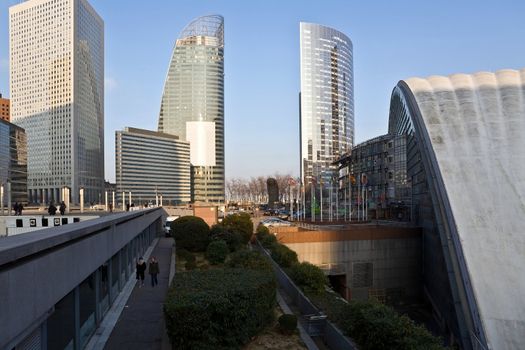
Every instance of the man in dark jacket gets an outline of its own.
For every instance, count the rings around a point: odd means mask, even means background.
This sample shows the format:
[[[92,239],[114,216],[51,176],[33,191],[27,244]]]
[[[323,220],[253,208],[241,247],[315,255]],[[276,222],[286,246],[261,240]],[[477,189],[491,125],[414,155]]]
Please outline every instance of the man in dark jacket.
[[[158,282],[157,275],[160,273],[159,266],[158,262],[155,257],[151,257],[149,265],[149,273],[151,277],[151,283],[153,288],[156,285],[158,285]]]
[[[51,202],[49,207],[48,210],[48,214],[51,215],[55,215],[55,214],[57,210],[56,206],[54,206],[53,202]]]
[[[140,287],[144,285],[145,273],[147,263],[144,261],[142,257],[140,257],[136,265],[136,278]]]

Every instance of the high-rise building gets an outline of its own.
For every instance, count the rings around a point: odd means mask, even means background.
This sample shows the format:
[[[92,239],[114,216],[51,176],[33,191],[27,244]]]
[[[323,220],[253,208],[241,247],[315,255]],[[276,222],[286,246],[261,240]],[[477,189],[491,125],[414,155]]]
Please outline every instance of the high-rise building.
[[[131,193],[133,203],[140,204],[151,202],[155,203],[157,198],[161,196],[164,204],[175,204],[188,203],[190,199],[190,147],[188,142],[182,141],[175,135],[134,128],[126,128],[122,131],[116,131],[116,186],[117,198],[122,202],[122,192]],[[128,197],[123,199],[127,201]]]
[[[301,178],[305,185],[335,182],[337,178],[337,167],[335,161],[350,150],[353,144],[354,136],[353,62],[353,50],[351,40],[344,34],[334,29],[317,24],[300,22],[300,68],[301,76],[300,107],[300,156]]]
[[[10,100],[2,97],[2,94],[0,94],[0,119],[5,121],[10,122]]]
[[[189,141],[191,149],[192,178],[191,201],[224,202],[225,192],[224,151],[224,20],[222,16],[212,15],[197,18],[185,27],[176,42],[165,82],[160,111],[158,131],[180,136],[181,140]]]
[[[27,203],[27,143],[25,130],[6,121],[0,120],[0,185],[4,186],[4,198],[0,198],[0,201],[3,201],[4,206],[8,205],[9,201],[7,197],[9,191],[7,187],[10,187],[11,203]]]
[[[85,201],[92,202],[100,200],[104,186],[104,25],[101,18],[86,0],[30,0],[9,8],[10,42],[10,73],[11,121],[26,130],[28,145],[28,182],[29,202],[44,203],[60,200],[61,187],[69,187],[73,204],[79,202],[79,188],[85,188]]]

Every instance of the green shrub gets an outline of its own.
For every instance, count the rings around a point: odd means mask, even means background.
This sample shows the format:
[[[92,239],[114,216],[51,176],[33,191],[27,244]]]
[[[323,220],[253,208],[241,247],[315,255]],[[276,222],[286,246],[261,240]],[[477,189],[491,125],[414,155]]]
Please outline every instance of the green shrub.
[[[351,337],[364,349],[374,350],[385,349],[401,350],[408,349],[430,349],[434,350],[443,349],[439,338],[433,337],[427,330],[420,326],[418,326],[406,316],[399,316],[392,308],[376,302],[357,302],[353,301],[342,309],[341,318],[339,321],[340,326],[344,333]]]
[[[259,270],[272,271],[272,266],[269,260],[260,253],[255,251],[243,250],[231,254],[228,262],[228,266],[234,268],[243,268]]]
[[[281,244],[274,244],[271,248],[271,255],[274,261],[280,266],[284,268],[287,268],[298,262],[297,256],[296,252],[292,250],[286,246]]]
[[[209,227],[203,219],[193,216],[185,216],[171,222],[171,232],[176,241],[177,248],[195,252],[204,252],[209,243],[210,237],[209,238],[210,231]]]
[[[185,266],[186,271],[187,270],[193,270],[197,268],[197,265],[195,261],[187,261],[184,266]]]
[[[293,333],[296,330],[297,326],[297,318],[295,315],[291,314],[284,314],[279,317],[278,321],[280,330],[284,333],[289,334]]]
[[[225,260],[229,252],[229,249],[225,241],[221,240],[217,240],[211,242],[208,246],[206,252],[206,257],[209,262],[213,265],[224,263]]]
[[[177,250],[177,255],[181,258],[187,262],[195,262],[196,260],[196,259],[195,255],[185,249],[181,249]]]
[[[262,246],[268,249],[272,249],[276,244],[278,244],[276,236],[272,234],[268,234],[270,235],[265,235],[261,240],[260,238],[260,242]]]
[[[324,291],[324,288],[327,283],[327,279],[322,270],[318,267],[310,263],[306,262],[301,262],[303,263],[292,265],[290,272],[290,278],[302,289],[306,291],[316,293],[320,293]]]
[[[205,271],[190,271],[176,274],[167,296],[164,309],[167,331],[174,349],[227,349],[240,348],[265,327],[272,322],[274,315],[274,309],[276,302],[276,286],[273,274],[263,271],[245,269],[212,269]]]
[[[256,235],[257,239],[261,240],[262,239],[266,236],[271,234],[268,228],[268,227],[265,226],[261,224],[259,224],[256,231]]]
[[[249,214],[245,213],[240,213],[238,214],[234,214],[226,216],[223,220],[221,224],[226,228],[235,232],[238,232],[241,236],[241,242],[246,245],[250,240],[253,234],[253,223]]]
[[[218,225],[213,225],[210,231],[211,240],[221,240],[225,241],[231,253],[238,250],[243,246],[242,240],[243,241],[241,233],[238,230],[230,229],[221,224],[216,224]]]

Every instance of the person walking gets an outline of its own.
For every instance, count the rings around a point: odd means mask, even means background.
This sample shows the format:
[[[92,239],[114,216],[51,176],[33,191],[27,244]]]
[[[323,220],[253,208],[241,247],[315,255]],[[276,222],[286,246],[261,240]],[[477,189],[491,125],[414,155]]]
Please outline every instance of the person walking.
[[[18,215],[21,216],[22,214],[22,210],[23,212],[24,207],[22,203],[19,203],[18,208]]]
[[[149,273],[151,277],[151,283],[152,287],[155,287],[155,285],[158,285],[158,281],[157,277],[160,272],[158,262],[155,257],[151,257],[149,265]]]
[[[144,284],[145,275],[146,265],[147,265],[142,257],[140,257],[136,265],[136,278],[139,283],[139,287],[143,286]]]
[[[63,201],[62,201],[59,208],[61,216],[62,215],[64,215],[66,208],[65,202]]]
[[[56,205],[55,207],[53,202],[51,202],[49,207],[48,210],[48,214],[51,215],[55,215],[55,214],[57,210]]]

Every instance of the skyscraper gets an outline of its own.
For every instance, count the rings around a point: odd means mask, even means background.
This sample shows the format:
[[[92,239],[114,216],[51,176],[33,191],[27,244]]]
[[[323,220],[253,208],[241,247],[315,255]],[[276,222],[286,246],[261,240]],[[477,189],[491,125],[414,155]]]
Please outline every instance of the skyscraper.
[[[300,104],[300,163],[302,180],[307,186],[313,182],[318,183],[331,181],[336,178],[337,166],[333,164],[340,156],[350,151],[354,138],[353,62],[352,42],[346,35],[334,29],[317,24],[300,22],[300,61],[301,81]]]
[[[80,187],[85,188],[85,200],[89,202],[98,201],[103,191],[104,177],[104,25],[102,20],[87,0],[31,0],[11,7],[9,11],[10,41],[10,75],[11,121],[26,130],[28,146],[28,183],[29,201],[43,203],[60,200],[61,187],[71,187],[71,200],[78,204]]]
[[[192,169],[191,201],[210,201],[215,202],[224,201],[225,194],[224,153],[224,20],[222,16],[212,15],[197,18],[186,26],[176,41],[166,79],[162,99],[159,118],[158,131],[178,135],[181,140],[189,141]]]

